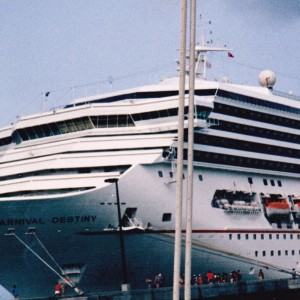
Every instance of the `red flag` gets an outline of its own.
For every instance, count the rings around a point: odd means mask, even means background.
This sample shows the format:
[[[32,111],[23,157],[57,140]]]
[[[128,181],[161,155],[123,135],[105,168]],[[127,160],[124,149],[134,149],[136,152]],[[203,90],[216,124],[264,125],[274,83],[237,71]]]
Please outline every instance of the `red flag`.
[[[228,57],[233,58],[234,58],[234,55],[230,52],[228,52]]]

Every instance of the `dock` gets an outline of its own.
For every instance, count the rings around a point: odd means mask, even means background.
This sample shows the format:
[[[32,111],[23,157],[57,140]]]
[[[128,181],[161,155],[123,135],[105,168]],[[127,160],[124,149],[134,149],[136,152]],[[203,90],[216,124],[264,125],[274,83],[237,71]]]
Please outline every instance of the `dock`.
[[[262,280],[232,283],[206,284],[194,286],[191,287],[191,299],[194,300],[198,299],[223,300],[287,300],[285,299],[293,300],[300,299],[300,278],[290,279]],[[163,288],[155,288],[135,290],[131,290],[124,292],[120,291],[104,292],[93,294],[89,294],[82,296],[66,296],[59,299],[78,300],[172,300],[173,292],[172,287],[167,287]],[[20,300],[41,300],[58,299],[52,296],[45,298],[24,298],[20,297]],[[180,292],[180,299],[184,299],[184,288],[182,288]]]

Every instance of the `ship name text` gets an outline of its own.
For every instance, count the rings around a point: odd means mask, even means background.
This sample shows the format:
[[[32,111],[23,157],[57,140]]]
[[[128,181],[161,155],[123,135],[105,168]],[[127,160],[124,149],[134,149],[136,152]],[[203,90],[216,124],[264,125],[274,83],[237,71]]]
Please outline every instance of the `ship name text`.
[[[86,215],[82,216],[61,216],[53,217],[50,219],[44,220],[46,219],[40,218],[18,218],[0,219],[0,226],[6,226],[27,225],[42,225],[47,223],[56,224],[77,223],[95,222],[95,221],[97,217],[96,215]]]

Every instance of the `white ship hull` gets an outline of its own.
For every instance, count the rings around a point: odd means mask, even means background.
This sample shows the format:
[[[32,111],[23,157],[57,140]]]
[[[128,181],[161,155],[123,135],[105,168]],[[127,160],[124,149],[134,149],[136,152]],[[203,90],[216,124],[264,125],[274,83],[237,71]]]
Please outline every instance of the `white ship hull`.
[[[82,193],[78,196],[55,199],[37,199],[33,201],[1,202],[2,217],[0,221],[1,251],[0,255],[3,268],[9,270],[9,274],[2,273],[0,280],[2,285],[9,287],[15,280],[22,288],[22,294],[32,294],[40,296],[51,295],[55,281],[60,279],[38,256],[57,269],[37,240],[36,236],[56,260],[83,291],[88,292],[110,289],[118,289],[122,281],[120,265],[119,230],[107,231],[108,226],[117,227],[118,223],[115,184],[107,184],[102,189]],[[276,192],[276,187],[267,190],[260,183],[263,177],[249,173],[216,170],[203,168],[195,168],[194,176],[193,243],[193,273],[206,273],[210,268],[215,272],[229,272],[239,269],[244,272],[244,278],[256,279],[255,275],[249,275],[250,268],[258,269],[264,267],[267,278],[290,276],[286,271],[296,267],[300,256],[298,248],[300,235],[299,230],[275,230],[267,221],[264,214],[227,214],[224,210],[213,208],[211,204],[216,189],[232,189],[233,183],[238,190],[249,190],[248,176],[253,176],[252,192],[259,192],[269,193]],[[171,164],[165,163],[148,165],[139,165],[123,175],[119,181],[119,187],[122,216],[127,208],[136,208],[136,217],[143,223],[145,231],[129,231],[125,233],[125,247],[129,280],[133,289],[146,287],[144,279],[157,273],[164,273],[167,285],[172,283],[174,236],[175,196],[176,184],[170,180]],[[287,189],[296,187],[294,178],[275,177],[281,179]],[[167,222],[161,221],[164,213],[171,213],[171,220]],[[14,235],[9,235],[9,228],[14,228]],[[26,243],[30,250],[19,241],[16,236]],[[34,228],[34,234],[28,234],[30,228]],[[158,171],[162,171],[163,177],[158,176]],[[287,242],[283,244],[285,234]],[[283,253],[278,257],[277,251]],[[200,173],[203,180],[199,181]],[[271,255],[271,250],[277,255]]]

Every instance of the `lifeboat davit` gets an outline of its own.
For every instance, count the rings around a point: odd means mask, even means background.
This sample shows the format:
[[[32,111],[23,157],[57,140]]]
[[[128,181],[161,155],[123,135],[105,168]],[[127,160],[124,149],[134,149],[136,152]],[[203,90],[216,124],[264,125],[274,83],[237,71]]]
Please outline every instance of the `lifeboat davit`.
[[[293,199],[294,207],[293,205],[293,210],[295,213],[295,217],[298,219],[300,219],[300,197],[297,197]]]

